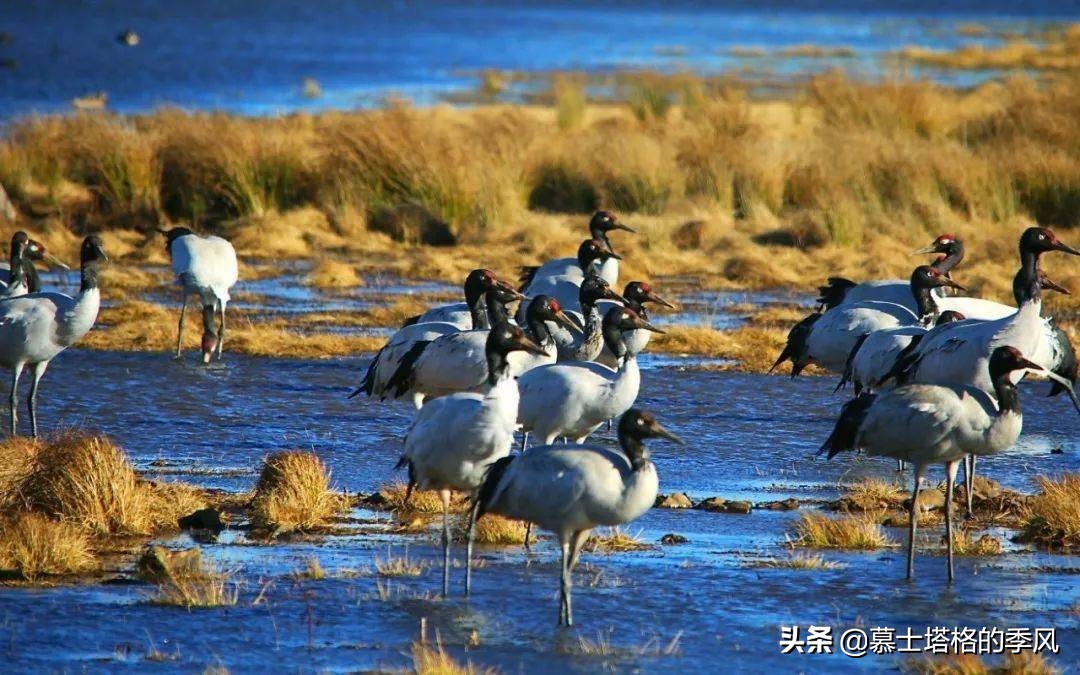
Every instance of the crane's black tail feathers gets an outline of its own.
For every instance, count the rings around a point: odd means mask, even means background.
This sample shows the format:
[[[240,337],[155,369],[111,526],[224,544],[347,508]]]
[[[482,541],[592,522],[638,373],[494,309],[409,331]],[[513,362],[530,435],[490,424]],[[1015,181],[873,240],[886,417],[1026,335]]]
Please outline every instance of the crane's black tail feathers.
[[[351,399],[357,396],[361,393],[371,396],[373,391],[375,376],[379,360],[383,353],[384,347],[378,351],[369,363],[360,387],[353,391],[347,398]]]
[[[1054,328],[1055,338],[1063,352],[1062,356],[1057,367],[1053,369],[1053,372],[1075,384],[1078,376],[1078,364],[1075,351],[1067,334],[1055,325]],[[1059,383],[1054,381],[1048,395],[1050,397],[1063,393],[1066,388]]]
[[[826,285],[818,287],[819,295],[816,301],[822,309],[826,310],[831,309],[842,303],[847,293],[858,284],[848,279],[840,277],[828,277]]]
[[[407,483],[406,493],[403,502],[403,506],[407,507],[410,501],[412,493],[417,483],[415,476],[415,468],[412,462],[406,456],[402,455],[394,467],[395,471],[403,468],[407,469],[408,482]]]
[[[890,380],[895,380],[896,386],[901,386],[909,383],[920,360],[917,350],[924,335],[914,335],[909,344],[901,350],[889,371],[878,380],[878,387],[883,386]]]
[[[482,485],[476,495],[476,519],[487,513],[498,487],[507,469],[516,456],[511,455],[499,459],[488,468]]]
[[[876,399],[877,395],[872,393],[865,393],[844,404],[833,430],[819,450],[818,455],[827,451],[829,460],[840,452],[847,450],[854,450],[855,442],[859,429],[872,405]]]
[[[840,381],[834,389],[834,393],[844,389],[847,384],[852,381],[853,375],[853,366],[856,355],[871,333],[868,333],[859,337],[853,347],[846,360],[845,368]],[[857,396],[861,389],[859,383],[855,383]]]
[[[539,266],[522,266],[518,268],[519,274],[518,280],[520,284],[518,291],[523,293],[531,284],[535,278],[535,276],[539,269]]]
[[[411,316],[404,319],[401,325],[402,328],[413,325],[417,324],[420,320],[422,315],[417,315]]]
[[[398,398],[411,389],[415,381],[415,365],[417,360],[431,341],[417,341],[402,358],[397,368],[388,381],[384,391],[394,398]]]

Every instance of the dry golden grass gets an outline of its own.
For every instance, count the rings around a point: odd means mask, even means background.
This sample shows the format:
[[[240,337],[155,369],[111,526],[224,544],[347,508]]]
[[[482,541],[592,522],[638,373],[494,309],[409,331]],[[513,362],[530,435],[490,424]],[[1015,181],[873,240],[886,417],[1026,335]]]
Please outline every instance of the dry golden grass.
[[[13,573],[25,580],[33,582],[44,576],[68,576],[85,574],[96,570],[99,566],[94,556],[89,538],[83,530],[70,523],[53,520],[39,514],[19,512],[0,519],[0,574],[6,572]]]
[[[876,478],[867,478],[845,487],[844,493],[841,498],[843,503],[851,510],[860,511],[877,511],[883,509],[896,508],[908,497],[903,488],[895,483]]]
[[[872,518],[860,515],[856,516],[829,517],[820,513],[808,512],[802,514],[796,525],[794,544],[805,547],[847,550],[873,550],[890,545],[890,541],[881,528]]]
[[[514,520],[495,514],[487,513],[477,521],[474,534],[476,543],[490,545],[521,545],[525,543],[527,525],[524,521]],[[463,526],[467,526],[466,522]]]
[[[252,523],[258,527],[279,533],[319,529],[326,526],[330,519],[346,508],[346,502],[342,496],[330,490],[330,475],[320,458],[310,452],[290,451],[274,453],[265,460],[257,483],[252,501]]]
[[[996,555],[1002,553],[1002,545],[1000,540],[989,534],[984,534],[975,539],[970,532],[961,528],[960,532],[955,532],[953,538],[953,549],[955,555],[985,556]]]
[[[908,659],[901,664],[903,672],[924,675],[1055,675],[1061,671],[1043,658],[1041,654],[1030,652],[1022,652],[1018,654],[1006,654],[999,665],[990,665],[979,656],[968,654],[951,654],[946,656]]]
[[[323,580],[327,578],[327,572],[322,566],[318,558],[312,556],[307,559],[302,567],[292,572],[290,576],[294,581],[309,580]]]
[[[236,605],[239,595],[239,587],[230,573],[221,571],[202,560],[201,555],[183,559],[184,562],[175,565],[167,561],[162,569],[162,573],[156,578],[157,590],[149,599],[152,604],[193,608],[209,608]],[[162,560],[171,561],[171,557]],[[190,563],[193,559],[195,567]]]
[[[646,657],[677,656],[681,654],[681,647],[680,643],[682,631],[677,632],[673,638],[665,643],[657,637],[653,637],[642,644],[634,645],[617,645],[612,639],[612,630],[598,632],[595,640],[579,634],[576,641],[559,644],[557,649],[561,653],[581,656],[602,657]]]
[[[428,566],[426,562],[409,558],[407,546],[402,556],[393,555],[388,547],[387,557],[376,557],[375,566],[377,574],[383,577],[419,577],[427,570]]]
[[[146,548],[136,562],[136,570],[140,578],[151,583],[162,583],[171,578],[190,577],[197,577],[203,575],[205,570],[201,554],[201,549],[197,547],[183,550],[172,550],[161,546],[153,545]]]
[[[843,569],[847,567],[844,563],[829,561],[819,554],[815,555],[811,554],[791,552],[788,556],[780,558],[771,558],[755,562],[754,567],[801,570],[830,570]]]
[[[463,665],[457,662],[444,648],[440,638],[437,633],[434,645],[422,640],[414,642],[411,649],[413,664],[413,669],[416,675],[493,675],[499,671],[493,668],[478,668],[468,661]]]
[[[590,552],[607,553],[618,553],[651,550],[654,546],[644,541],[639,537],[614,527],[605,535],[590,535],[583,546],[583,550]]]
[[[306,277],[305,283],[311,286],[323,288],[351,288],[363,285],[363,280],[353,265],[339,260],[324,258],[318,260]]]
[[[18,487],[18,494],[26,508],[74,523],[94,534],[149,534],[176,530],[178,518],[207,505],[202,491],[181,484],[148,482],[139,480],[125,454],[108,437],[72,432],[68,432],[41,443],[36,452],[31,470]]]
[[[33,470],[34,461],[40,445],[32,439],[23,437],[9,437],[0,442],[0,512],[6,511],[16,505],[20,500],[19,490],[23,482]]]
[[[955,69],[1020,69],[1043,70],[1080,70],[1080,24],[1074,24],[1067,29],[1059,32],[1050,31],[1043,36],[1044,40],[1038,43],[1019,39],[1012,39],[995,46],[968,44],[951,51],[909,47],[900,51],[898,55],[901,59],[934,66]],[[962,35],[981,35],[975,31],[980,27],[972,27]]]
[[[437,490],[422,490],[414,489],[407,504],[405,498],[407,491],[407,483],[400,481],[395,481],[379,487],[377,493],[382,501],[384,508],[394,511],[425,514],[441,514],[443,509],[441,498]],[[468,505],[467,495],[452,492],[449,512],[458,513],[464,512]]]
[[[1054,547],[1072,547],[1080,545],[1080,474],[1065,474],[1055,479],[1044,476],[1037,477],[1036,481],[1041,491],[1029,500],[1023,528],[1023,537],[1027,540]]]

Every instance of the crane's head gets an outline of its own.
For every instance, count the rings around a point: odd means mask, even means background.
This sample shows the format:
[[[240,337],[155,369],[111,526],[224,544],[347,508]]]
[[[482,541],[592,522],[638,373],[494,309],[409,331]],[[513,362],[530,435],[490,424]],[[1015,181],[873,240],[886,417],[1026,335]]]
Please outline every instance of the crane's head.
[[[466,298],[466,302],[471,305],[484,295],[483,294],[493,289],[499,280],[494,272],[488,269],[481,268],[472,270],[467,276],[464,283],[464,293]]]
[[[1059,251],[1075,255],[1080,255],[1079,251],[1061,242],[1052,230],[1042,227],[1029,227],[1021,236],[1019,245],[1021,253],[1032,253],[1036,255],[1052,251]]]
[[[581,332],[580,327],[566,315],[560,303],[555,298],[541,294],[531,300],[526,311],[527,318],[531,320],[551,321],[560,324],[573,332]]]
[[[654,326],[643,318],[635,311],[627,307],[620,307],[616,306],[611,308],[605,315],[603,321],[604,328],[611,328],[620,331],[627,331],[641,329],[661,334],[666,332]]]
[[[636,231],[619,222],[615,214],[609,211],[601,210],[595,213],[592,217],[589,224],[590,232],[594,238],[602,238],[608,232],[615,230],[621,230],[633,233]]]
[[[675,306],[655,293],[649,283],[641,281],[631,281],[625,286],[623,296],[632,303],[643,304],[646,302],[654,302],[675,310]]]
[[[648,438],[664,438],[675,442],[681,445],[685,443],[679,437],[662,426],[652,413],[636,408],[630,408],[622,417],[619,422],[618,433],[620,438],[631,438],[639,441]]]
[[[621,260],[621,257],[616,254],[605,244],[603,240],[595,238],[583,241],[578,250],[577,255],[579,266],[586,271],[593,262],[603,262],[609,259],[614,259]]]
[[[486,343],[486,350],[490,353],[497,353],[503,356],[513,351],[524,351],[541,356],[549,356],[544,350],[526,335],[522,329],[507,322],[498,322],[490,331]]]
[[[583,309],[590,305],[594,304],[600,300],[613,300],[622,303],[626,302],[625,298],[612,290],[609,284],[602,278],[595,274],[588,274],[582,284],[579,291],[579,301]]]
[[[948,275],[929,265],[922,265],[915,268],[912,274],[910,282],[913,289],[929,289],[947,286],[961,290],[966,290],[963,286],[951,279]]]
[[[43,261],[51,267],[57,267],[66,270],[71,269],[68,265],[58,259],[49,252],[41,242],[33,239],[29,239],[26,243],[25,254],[28,259],[38,261]]]
[[[929,246],[918,249],[912,253],[917,254],[939,253],[948,255],[956,250],[957,248],[962,246],[962,242],[951,234],[942,234],[935,239]]]
[[[80,254],[80,260],[83,266],[91,263],[102,262],[108,262],[108,257],[105,252],[103,247],[103,243],[100,237],[96,235],[90,235],[85,238],[82,244]]]

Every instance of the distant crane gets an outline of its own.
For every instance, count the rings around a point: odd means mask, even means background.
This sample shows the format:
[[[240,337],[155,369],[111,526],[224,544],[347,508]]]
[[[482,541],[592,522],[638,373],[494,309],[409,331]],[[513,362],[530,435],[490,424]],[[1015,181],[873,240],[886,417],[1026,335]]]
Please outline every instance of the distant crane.
[[[204,330],[201,345],[203,362],[209,364],[216,350],[217,357],[221,359],[225,337],[225,323],[226,306],[230,298],[230,289],[238,281],[238,263],[235,249],[229,241],[215,235],[201,236],[184,227],[179,227],[160,231],[166,238],[166,245],[177,281],[181,288],[182,306],[179,320],[176,357],[181,357],[183,332],[188,298],[191,294],[199,295],[203,308]],[[215,311],[219,312],[220,326],[215,330],[213,323]]]

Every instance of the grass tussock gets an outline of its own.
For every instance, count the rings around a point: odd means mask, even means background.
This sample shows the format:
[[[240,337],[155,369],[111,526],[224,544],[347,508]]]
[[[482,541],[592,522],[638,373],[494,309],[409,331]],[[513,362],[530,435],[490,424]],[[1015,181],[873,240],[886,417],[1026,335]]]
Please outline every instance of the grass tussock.
[[[845,564],[840,562],[826,560],[821,554],[812,554],[792,552],[784,557],[770,558],[755,562],[753,566],[762,568],[798,570],[834,570],[847,568]]]
[[[305,561],[304,565],[290,574],[291,578],[295,581],[308,580],[323,580],[327,578],[327,573],[317,557],[311,556]]]
[[[406,513],[433,514],[441,514],[443,509],[441,497],[438,490],[413,490],[407,503],[405,498],[408,491],[407,484],[401,481],[395,481],[379,487],[377,494],[382,506],[388,510]],[[458,493],[451,493],[450,511],[454,513],[462,513],[468,508],[468,499],[466,495]]]
[[[830,517],[816,512],[808,512],[802,514],[796,526],[793,544],[810,548],[817,548],[847,550],[873,550],[890,545],[890,541],[881,528],[873,519],[863,516],[852,516]]]
[[[895,508],[901,505],[907,497],[905,490],[896,483],[871,477],[846,486],[840,501],[845,510],[861,512]]]
[[[342,497],[330,490],[330,475],[322,460],[312,453],[296,451],[274,453],[265,459],[252,500],[252,521],[257,527],[271,530],[278,533],[313,530],[326,526],[331,518],[344,509],[345,503]]]
[[[969,531],[962,529],[958,532],[954,532],[953,545],[954,554],[965,556],[984,556],[997,555],[1002,552],[1002,542],[991,534],[984,534],[976,538]]]
[[[583,546],[583,550],[590,552],[607,553],[618,553],[650,550],[655,547],[637,536],[624,531],[618,528],[612,528],[607,535],[590,535]]]
[[[1041,490],[1028,501],[1022,535],[1025,540],[1053,547],[1073,547],[1080,546],[1080,474],[1065,474],[1057,478],[1042,476],[1035,478]]]
[[[164,564],[155,580],[158,586],[157,591],[150,598],[151,604],[170,606],[178,606],[188,608],[209,608],[236,605],[239,594],[239,585],[228,572],[222,571],[205,562],[199,554],[181,557],[169,556],[161,558]]]
[[[325,258],[317,261],[312,269],[308,274],[305,281],[308,285],[320,288],[353,288],[363,285],[363,280],[353,265],[339,260]]]
[[[478,520],[475,525],[474,540],[476,544],[491,545],[521,545],[525,543],[525,538],[527,523],[523,521],[510,519],[497,514],[487,513]],[[468,518],[468,513],[464,513],[457,524],[456,538],[464,541],[467,536]]]
[[[939,657],[911,658],[901,664],[903,672],[921,675],[1056,675],[1061,671],[1046,660],[1042,655],[1031,652],[1021,652],[1017,654],[1006,653],[999,664],[990,664],[977,655],[967,654],[951,654]]]
[[[575,640],[559,644],[557,648],[560,653],[578,656],[617,658],[664,657],[681,655],[681,631],[666,642],[655,636],[650,638],[641,644],[633,645],[619,645],[614,642],[612,630],[598,632],[595,640],[580,634]]]
[[[407,546],[403,554],[399,556],[393,555],[389,548],[386,557],[376,557],[375,566],[377,574],[382,577],[417,577],[423,575],[428,567],[427,563],[421,560],[409,559]]]
[[[437,633],[434,644],[421,640],[415,641],[412,646],[411,651],[413,662],[413,669],[416,675],[493,675],[499,671],[492,668],[479,668],[468,662],[461,664],[446,651],[438,634]]]
[[[203,492],[189,486],[140,480],[123,451],[105,436],[68,432],[38,444],[31,469],[16,491],[25,508],[73,523],[95,535],[143,535],[177,530],[179,518],[207,505]]]
[[[84,530],[73,524],[61,521],[56,521],[39,514],[19,512],[5,517],[0,522],[0,575],[7,573],[32,583],[43,577],[68,576],[82,575],[97,570],[99,566],[94,555],[89,537]]]

